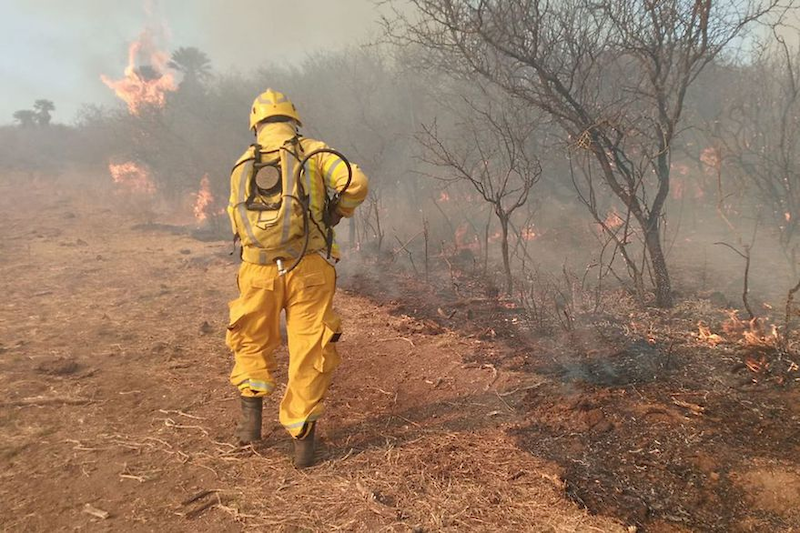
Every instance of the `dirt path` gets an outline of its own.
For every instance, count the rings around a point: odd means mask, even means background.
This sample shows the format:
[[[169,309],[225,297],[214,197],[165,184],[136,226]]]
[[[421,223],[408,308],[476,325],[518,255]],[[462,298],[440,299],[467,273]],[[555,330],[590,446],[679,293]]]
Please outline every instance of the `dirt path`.
[[[344,361],[329,395],[328,414],[321,425],[322,463],[302,473],[290,467],[288,439],[278,424],[275,400],[268,402],[264,442],[253,449],[237,449],[229,443],[236,416],[235,395],[227,381],[230,358],[223,341],[227,301],[235,296],[234,263],[224,243],[206,243],[161,231],[131,229],[134,223],[109,205],[98,205],[94,189],[78,193],[61,183],[22,188],[19,182],[0,181],[0,440],[0,528],[11,531],[96,530],[135,531],[235,531],[248,529],[276,531],[619,531],[625,529],[613,520],[590,516],[568,500],[556,466],[518,448],[506,430],[520,421],[516,411],[533,379],[485,365],[464,363],[480,341],[430,329],[411,318],[391,315],[376,304],[356,294],[339,293],[336,306],[347,321],[342,347]]]

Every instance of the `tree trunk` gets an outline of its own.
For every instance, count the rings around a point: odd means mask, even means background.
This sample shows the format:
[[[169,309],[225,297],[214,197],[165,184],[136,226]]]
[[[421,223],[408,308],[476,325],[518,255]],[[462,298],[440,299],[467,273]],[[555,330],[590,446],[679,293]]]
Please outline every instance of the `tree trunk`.
[[[653,274],[655,285],[656,306],[663,308],[671,307],[673,302],[672,297],[671,284],[666,261],[662,246],[659,225],[657,220],[646,225],[645,230],[645,241],[653,270]]]
[[[506,280],[506,291],[509,296],[513,294],[513,279],[510,265],[508,237],[508,231],[509,221],[507,217],[501,215],[497,215],[500,221],[502,232],[502,240],[501,244],[504,269]]]

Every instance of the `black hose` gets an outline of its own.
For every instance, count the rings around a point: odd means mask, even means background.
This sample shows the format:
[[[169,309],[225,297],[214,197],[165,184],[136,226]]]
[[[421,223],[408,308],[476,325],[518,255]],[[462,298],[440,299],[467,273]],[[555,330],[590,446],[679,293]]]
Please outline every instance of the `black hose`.
[[[327,228],[327,234],[322,234],[326,242],[327,252],[326,258],[330,260],[331,256],[333,243],[333,226],[330,222],[331,211],[335,210],[337,204],[341,195],[346,192],[351,183],[353,175],[352,167],[348,159],[339,151],[329,148],[322,148],[313,151],[305,156],[300,165],[301,172],[304,172],[306,162],[312,157],[321,153],[329,153],[336,156],[345,163],[348,175],[345,185],[331,197],[326,196],[326,200],[323,210],[323,222]],[[321,230],[314,220],[316,227]]]
[[[350,186],[353,175],[352,166],[346,157],[339,151],[329,148],[322,148],[313,151],[300,160],[295,154],[289,151],[299,162],[298,168],[295,178],[295,182],[302,192],[301,197],[306,198],[302,176],[305,171],[305,166],[310,158],[321,153],[330,153],[340,158],[346,165],[348,177],[344,187],[336,192],[332,198],[326,195],[323,217],[330,217],[329,210],[335,206],[339,198]],[[290,273],[300,262],[306,253],[310,239],[309,220],[313,221],[316,227],[321,230],[310,214],[310,205],[307,199],[305,201],[292,194],[284,194],[281,198],[294,200],[300,204],[303,212],[303,221],[304,243],[300,252],[289,267],[282,269],[281,275]],[[328,234],[322,236],[326,239],[328,260],[331,255],[333,236],[333,229],[327,220],[322,221],[328,226]],[[234,166],[234,170],[243,163],[260,159],[259,154],[254,157],[248,158],[239,162]]]
[[[302,176],[305,172],[305,168],[306,164],[310,158],[321,153],[330,153],[338,157],[345,163],[348,173],[348,177],[344,187],[336,192],[333,198],[327,196],[323,213],[323,217],[329,216],[329,209],[337,203],[339,198],[349,187],[351,183],[353,175],[352,166],[346,157],[339,151],[329,148],[323,148],[312,151],[308,154],[300,161],[297,173],[295,177],[295,181],[300,189],[304,187]],[[310,240],[309,219],[319,228],[310,213],[310,206],[308,202],[304,202],[292,195],[284,195],[284,197],[291,198],[298,202],[303,209],[304,231],[305,237],[303,246],[299,255],[290,266],[284,269],[282,273],[286,274],[292,271],[299,263],[305,255]],[[326,239],[327,249],[327,258],[330,259],[333,241],[333,229],[327,220],[324,221],[328,228],[328,234],[322,236]]]

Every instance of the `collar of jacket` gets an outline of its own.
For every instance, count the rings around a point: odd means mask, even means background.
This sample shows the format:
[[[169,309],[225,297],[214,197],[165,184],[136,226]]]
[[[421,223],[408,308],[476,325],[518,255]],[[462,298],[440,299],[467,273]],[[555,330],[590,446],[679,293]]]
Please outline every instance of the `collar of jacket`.
[[[297,135],[297,131],[293,122],[280,122],[276,123],[269,123],[259,127],[257,135],[257,142],[262,148],[265,151],[277,150],[289,139]]]

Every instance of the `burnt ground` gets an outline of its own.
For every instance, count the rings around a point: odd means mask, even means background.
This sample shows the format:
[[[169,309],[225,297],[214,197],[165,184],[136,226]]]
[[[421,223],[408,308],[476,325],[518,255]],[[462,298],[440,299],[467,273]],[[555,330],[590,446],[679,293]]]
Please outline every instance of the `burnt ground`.
[[[706,346],[693,335],[701,318],[718,330],[724,314],[704,302],[683,302],[669,312],[638,312],[621,305],[618,313],[580,317],[573,330],[539,337],[527,330],[523,314],[484,283],[433,281],[354,263],[343,269],[336,305],[346,321],[342,349],[344,362],[331,389],[321,432],[320,465],[301,473],[290,467],[290,444],[278,424],[275,401],[266,405],[264,442],[241,450],[230,443],[237,413],[236,396],[226,380],[231,358],[224,345],[226,302],[236,296],[230,243],[193,239],[183,220],[138,220],[142,206],[96,194],[97,186],[75,187],[65,182],[28,184],[0,179],[0,385],[1,528],[12,531],[97,530],[242,531],[626,531],[786,531],[800,530],[800,405],[795,371],[784,368],[792,356],[763,351],[771,373],[744,366],[754,349],[733,343]]]
[[[469,338],[487,339],[470,357],[475,364],[538,376],[540,380],[525,387],[522,399],[513,408],[523,419],[506,429],[521,449],[559,465],[569,498],[591,512],[614,517],[643,531],[799,531],[800,525],[800,357],[796,352],[782,353],[771,346],[747,344],[734,336],[714,347],[698,337],[699,320],[726,336],[723,325],[730,312],[701,299],[682,301],[673,310],[636,310],[619,294],[617,310],[606,306],[606,313],[576,316],[573,328],[538,336],[522,317],[520,310],[493,296],[497,290],[472,276],[467,265],[453,280],[457,290],[442,284],[428,290],[418,276],[396,276],[390,303],[395,314],[413,313],[429,327],[457,331]],[[363,271],[352,282],[363,293],[377,295],[386,283]]]
[[[290,443],[278,422],[275,398],[265,404],[265,440],[254,447],[238,448],[231,443],[238,407],[235,392],[226,380],[232,360],[224,344],[228,300],[235,298],[235,260],[229,255],[230,243],[195,239],[175,228],[189,221],[153,215],[158,205],[113,194],[98,183],[76,177],[39,182],[3,176],[0,180],[0,403],[0,529],[10,531],[247,531],[624,531],[625,523],[611,517],[594,516],[570,499],[558,463],[523,450],[509,431],[523,420],[523,392],[540,377],[472,361],[487,343],[414,316],[389,313],[395,306],[350,290],[340,290],[335,304],[345,320],[345,335],[340,345],[344,360],[329,394],[328,413],[320,425],[320,464],[306,471],[295,471],[289,459]]]

